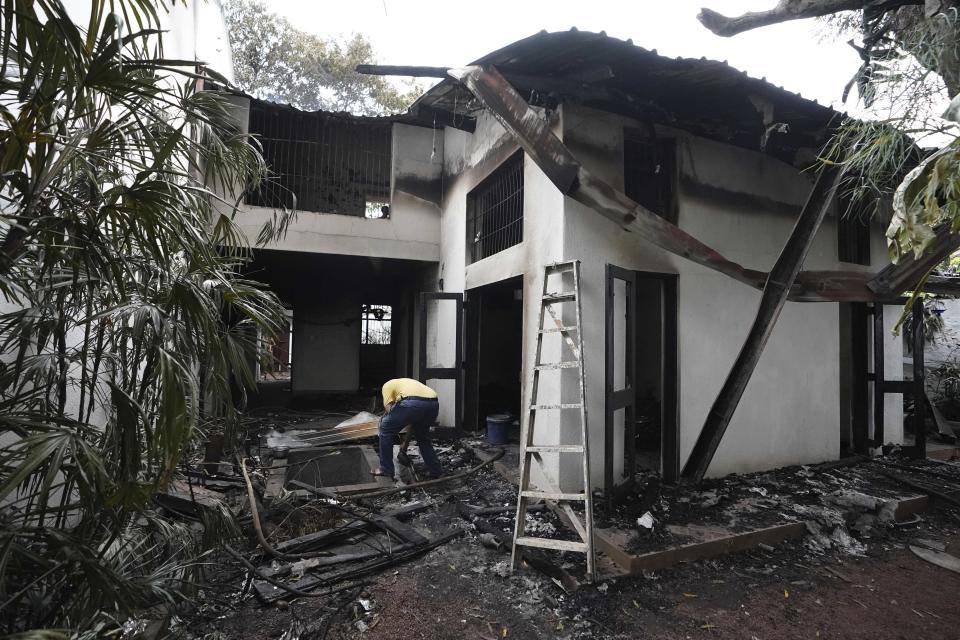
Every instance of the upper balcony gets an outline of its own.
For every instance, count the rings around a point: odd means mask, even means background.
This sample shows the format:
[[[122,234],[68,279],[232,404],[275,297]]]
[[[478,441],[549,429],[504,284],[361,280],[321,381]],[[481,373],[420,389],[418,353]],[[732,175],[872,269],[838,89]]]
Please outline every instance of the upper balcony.
[[[342,113],[310,112],[248,98],[238,98],[238,117],[259,142],[271,176],[258,190],[246,193],[236,222],[252,238],[277,209],[294,209],[297,213],[285,238],[266,247],[272,249],[332,254],[431,261],[439,260],[440,228],[439,208],[433,197],[404,186],[412,182],[431,183],[440,175],[440,158],[433,162],[429,130],[395,123],[391,118],[360,117]]]

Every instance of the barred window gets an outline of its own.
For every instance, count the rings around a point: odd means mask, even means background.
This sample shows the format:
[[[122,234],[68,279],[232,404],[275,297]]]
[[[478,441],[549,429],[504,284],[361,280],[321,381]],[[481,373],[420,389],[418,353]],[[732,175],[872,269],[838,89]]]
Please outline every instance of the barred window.
[[[388,305],[380,305],[366,304],[362,305],[361,326],[362,333],[361,338],[361,344],[368,345],[391,345],[392,321],[392,308]]]
[[[307,113],[252,100],[250,107],[249,130],[259,140],[271,177],[256,190],[247,194],[246,201],[249,205],[374,218],[389,217],[391,158],[391,123],[324,112]]]
[[[520,151],[506,161],[472,191],[467,196],[467,219],[468,245],[472,261],[480,260],[500,252],[523,241],[523,152]]]

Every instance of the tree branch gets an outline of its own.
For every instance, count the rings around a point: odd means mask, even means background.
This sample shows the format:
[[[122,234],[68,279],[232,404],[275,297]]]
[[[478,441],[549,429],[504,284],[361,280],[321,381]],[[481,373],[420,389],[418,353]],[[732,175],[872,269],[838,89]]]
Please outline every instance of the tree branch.
[[[782,0],[772,9],[767,11],[749,12],[737,17],[729,17],[707,8],[702,8],[697,19],[708,29],[718,36],[730,37],[749,30],[793,20],[829,15],[837,12],[858,10],[873,4],[889,5],[886,10],[906,5],[923,4],[923,1],[905,1],[880,2],[868,0]]]

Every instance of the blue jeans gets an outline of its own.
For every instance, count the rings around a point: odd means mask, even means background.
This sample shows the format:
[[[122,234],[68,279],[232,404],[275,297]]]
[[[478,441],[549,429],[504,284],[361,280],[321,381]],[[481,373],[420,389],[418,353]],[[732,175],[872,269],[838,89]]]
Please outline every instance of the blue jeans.
[[[429,428],[436,420],[439,410],[439,404],[436,399],[404,398],[395,403],[391,411],[383,416],[379,429],[379,448],[380,468],[383,473],[392,475],[394,471],[393,449],[396,437],[405,426],[411,425],[421,455],[431,476],[437,477],[442,474],[441,466],[429,437]]]

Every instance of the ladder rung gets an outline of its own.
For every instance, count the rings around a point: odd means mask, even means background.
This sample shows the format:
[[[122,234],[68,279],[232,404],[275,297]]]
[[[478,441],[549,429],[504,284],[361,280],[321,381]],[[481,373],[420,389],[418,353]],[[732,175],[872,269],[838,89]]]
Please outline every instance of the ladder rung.
[[[563,293],[553,293],[544,295],[542,299],[545,304],[549,304],[557,302],[571,301],[576,299],[576,293],[572,292],[565,292]]]
[[[574,267],[574,262],[565,262],[563,263],[557,263],[545,266],[545,271],[550,273],[565,272],[572,271]]]
[[[526,536],[522,536],[515,539],[515,544],[523,546],[585,553],[587,549],[586,543],[582,542],[559,540],[544,538]]]
[[[531,445],[524,448],[526,453],[548,452],[583,453],[584,449],[583,445]]]
[[[539,331],[540,334],[545,334],[561,332],[565,332],[578,331],[578,327],[574,326],[563,326],[561,327],[557,327],[541,329]]]
[[[563,404],[555,404],[535,405],[531,405],[531,410],[541,410],[564,409],[578,409],[582,408],[582,404],[578,403],[565,403]]]
[[[529,490],[520,491],[520,497],[537,499],[552,500],[583,501],[587,499],[588,495],[583,493],[560,493]]]
[[[535,365],[535,370],[547,370],[560,369],[575,368],[579,367],[579,363],[578,359],[573,361],[565,361]]]

